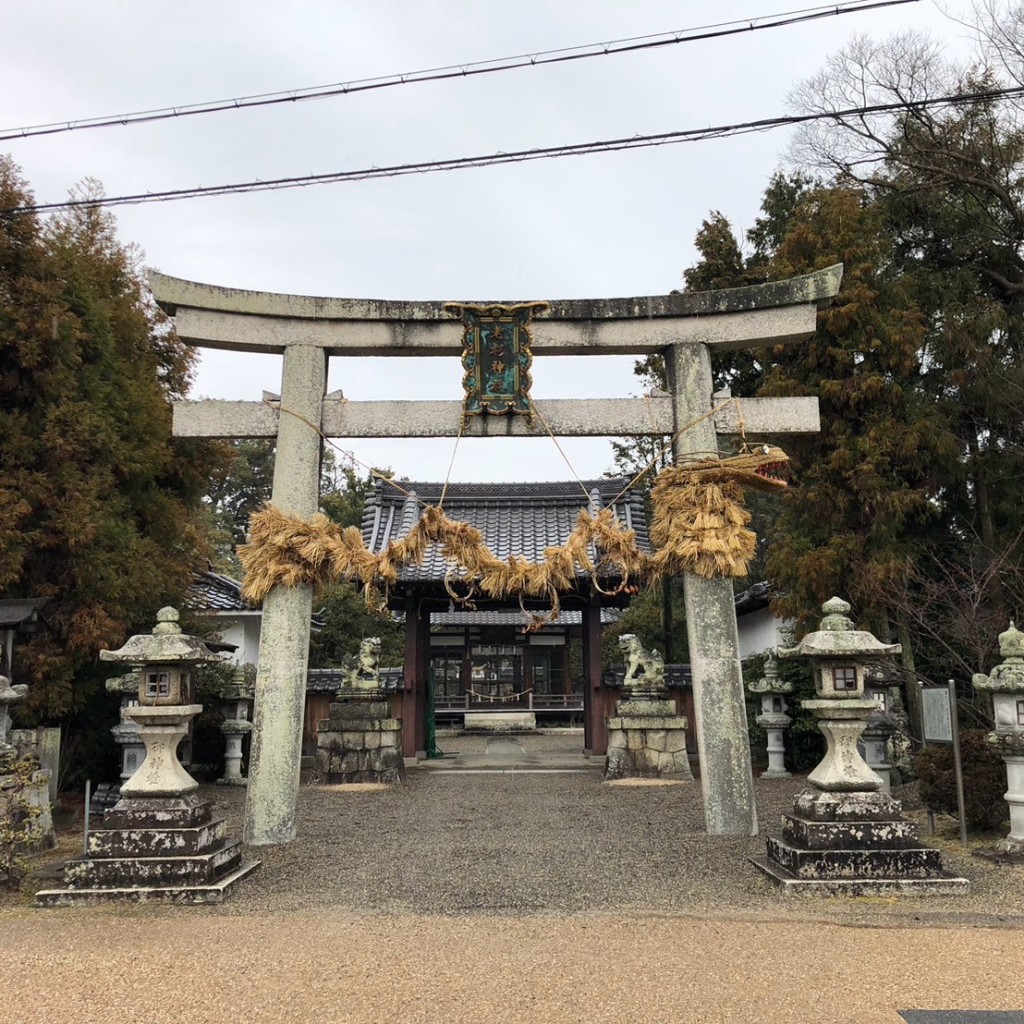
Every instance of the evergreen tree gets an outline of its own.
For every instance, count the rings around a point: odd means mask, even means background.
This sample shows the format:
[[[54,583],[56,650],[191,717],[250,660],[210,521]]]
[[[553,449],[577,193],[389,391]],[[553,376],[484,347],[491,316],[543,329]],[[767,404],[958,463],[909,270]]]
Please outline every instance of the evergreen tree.
[[[6,597],[48,598],[44,615],[50,631],[15,647],[15,674],[31,688],[18,713],[29,720],[55,720],[81,709],[99,688],[98,648],[119,646],[132,631],[150,628],[157,607],[181,601],[204,541],[193,520],[213,454],[210,446],[197,442],[172,444],[169,400],[183,396],[191,375],[193,357],[146,295],[136,253],[116,240],[112,218],[95,207],[82,207],[42,223],[36,217],[2,212],[33,203],[31,194],[11,161],[0,159],[0,592]]]

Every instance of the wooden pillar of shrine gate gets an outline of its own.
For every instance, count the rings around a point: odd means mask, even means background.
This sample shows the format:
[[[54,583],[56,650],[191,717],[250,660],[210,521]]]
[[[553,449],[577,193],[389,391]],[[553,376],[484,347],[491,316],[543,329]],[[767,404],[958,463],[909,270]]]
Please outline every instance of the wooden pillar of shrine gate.
[[[707,830],[712,834],[756,836],[758,827],[746,713],[746,697],[740,660],[733,585],[730,578],[705,579],[689,572],[683,579],[699,761]],[[666,351],[666,367],[677,435],[673,438],[673,457],[676,464],[705,457],[717,450],[716,432],[712,416],[713,390],[710,352],[705,344],[673,345]]]
[[[427,682],[429,670],[429,613],[421,610],[419,601],[410,599],[405,614],[405,640],[403,662],[402,749],[403,757],[415,760],[425,753]]]
[[[289,842],[296,836],[295,811],[300,780],[301,753],[312,606],[312,586],[290,587],[278,585],[271,589],[263,604],[247,799],[243,841],[254,846]],[[318,346],[290,345],[284,352],[281,405],[292,413],[279,418],[271,500],[281,511],[307,519],[318,511],[322,437],[308,425],[320,423],[326,380],[327,353]]]
[[[205,400],[174,403],[174,435],[204,438],[278,437],[273,499],[287,510],[307,516],[316,510],[321,431],[330,438],[483,437],[664,437],[719,403],[700,437],[684,435],[675,452],[682,458],[694,447],[714,451],[718,434],[735,434],[741,420],[748,434],[814,433],[820,427],[814,398],[744,399],[741,419],[734,404],[715,402],[710,393],[708,350],[754,349],[803,341],[814,333],[817,311],[835,298],[843,271],[839,265],[793,280],[712,292],[609,299],[552,300],[533,320],[532,356],[668,354],[674,373],[673,394],[621,399],[552,399],[533,402],[539,417],[472,416],[467,423],[461,401],[370,402],[323,395],[325,356],[464,356],[464,327],[442,303],[310,297],[222,288],[150,273],[155,301],[174,319],[178,336],[187,344],[240,351],[286,354],[281,403]],[[302,707],[308,644],[310,595],[300,587],[292,594],[273,590],[265,605],[246,817],[245,840],[256,845],[292,839],[301,753]],[[737,677],[736,631],[730,584],[686,579],[686,589],[702,768],[707,826],[712,834],[749,834],[755,820]],[[413,702],[413,722],[420,722],[428,656],[420,652],[429,622],[417,621],[417,641],[406,663],[406,700]],[[601,692],[587,681],[588,741],[596,745],[594,705]],[[591,672],[601,662],[596,625],[589,644]],[[414,732],[410,754],[422,748]]]
[[[584,606],[582,614],[582,650],[584,710],[584,750],[587,755],[601,756],[607,752],[607,729],[604,714],[604,705],[601,687],[602,670],[601,609],[599,604],[592,602]]]

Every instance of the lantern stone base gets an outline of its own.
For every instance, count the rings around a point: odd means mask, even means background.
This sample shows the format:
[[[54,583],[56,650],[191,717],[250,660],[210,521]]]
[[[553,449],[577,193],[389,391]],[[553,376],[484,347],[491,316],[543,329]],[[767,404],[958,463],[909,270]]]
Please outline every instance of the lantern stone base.
[[[211,804],[193,794],[178,798],[123,799],[104,815],[103,827],[90,831],[87,855],[64,864],[64,887],[36,893],[37,906],[65,906],[111,902],[160,900],[175,903],[218,903],[227,898],[236,883],[258,868],[259,861],[243,861],[241,841],[226,839],[224,821],[211,815]]]
[[[330,717],[318,724],[318,748],[314,766],[327,782],[341,784],[363,782],[398,784],[405,782],[405,767],[401,749],[402,725],[400,720],[390,717],[390,705],[387,700],[359,697],[341,699],[330,705]]]
[[[767,856],[752,859],[753,864],[784,890],[818,892],[831,895],[923,895],[964,893],[968,888],[968,880],[944,872],[940,851],[920,845],[914,825],[901,817],[901,804],[882,792],[828,792],[808,788],[796,800],[793,814],[783,815],[783,837],[767,839]]]
[[[675,714],[675,702],[660,700],[630,700],[617,702],[618,717],[608,718],[608,748],[604,774],[606,779],[633,778],[672,778],[678,780],[692,780],[693,776],[686,750],[686,738],[687,718]]]

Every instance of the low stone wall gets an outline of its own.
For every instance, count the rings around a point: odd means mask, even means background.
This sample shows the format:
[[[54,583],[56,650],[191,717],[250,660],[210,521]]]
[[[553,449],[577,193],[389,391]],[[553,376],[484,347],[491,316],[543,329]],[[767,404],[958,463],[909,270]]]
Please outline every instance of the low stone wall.
[[[393,784],[405,782],[404,762],[401,751],[402,720],[390,717],[390,705],[387,700],[343,699],[330,705],[330,717],[318,724],[318,746],[314,767],[328,783],[373,782]]]

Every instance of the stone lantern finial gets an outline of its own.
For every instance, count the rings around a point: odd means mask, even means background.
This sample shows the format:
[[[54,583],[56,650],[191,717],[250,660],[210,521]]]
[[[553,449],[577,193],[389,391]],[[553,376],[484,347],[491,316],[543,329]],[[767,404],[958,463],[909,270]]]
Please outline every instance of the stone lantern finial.
[[[1006,631],[1000,634],[998,639],[1001,656],[1005,659],[1024,660],[1024,634],[1016,628],[1014,621],[1010,620],[1009,627]]]
[[[850,631],[854,629],[853,621],[848,617],[852,607],[847,601],[835,596],[822,604],[822,610],[825,614],[820,623],[820,629],[824,631]]]
[[[181,634],[180,619],[179,613],[177,609],[171,606],[166,606],[157,611],[157,621],[152,631],[153,635]]]

